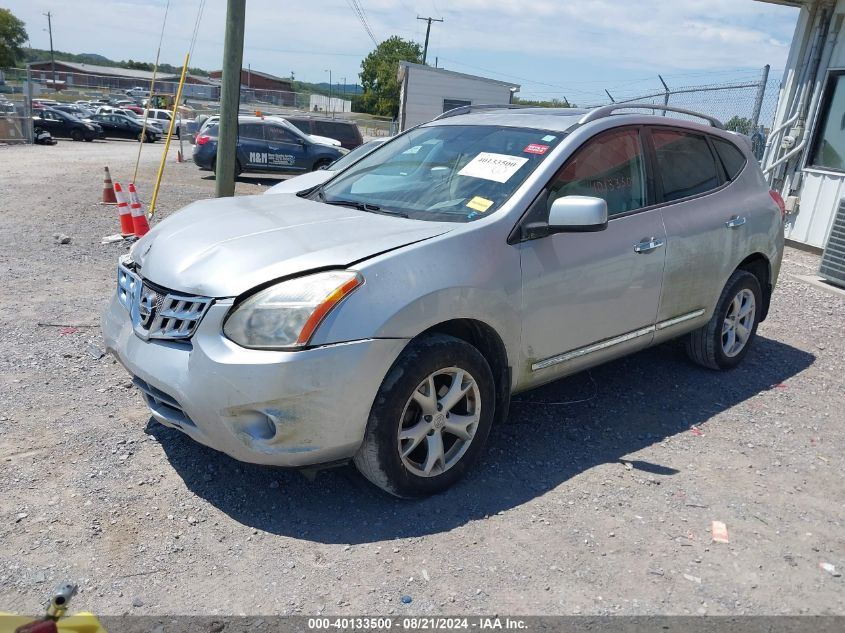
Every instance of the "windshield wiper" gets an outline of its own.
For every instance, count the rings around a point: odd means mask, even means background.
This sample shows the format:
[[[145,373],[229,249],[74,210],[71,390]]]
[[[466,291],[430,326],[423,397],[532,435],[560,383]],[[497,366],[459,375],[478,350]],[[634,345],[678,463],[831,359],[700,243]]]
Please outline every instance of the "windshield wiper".
[[[344,206],[363,211],[396,216],[406,218],[410,217],[406,213],[394,210],[384,209],[377,205],[356,201],[340,199],[329,200],[323,199],[322,203],[337,206]]]

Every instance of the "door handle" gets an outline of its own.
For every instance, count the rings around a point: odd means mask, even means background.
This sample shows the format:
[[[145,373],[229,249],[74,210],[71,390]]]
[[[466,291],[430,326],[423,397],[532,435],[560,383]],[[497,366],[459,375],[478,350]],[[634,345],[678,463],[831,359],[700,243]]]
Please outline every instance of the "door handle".
[[[645,238],[640,242],[634,245],[634,251],[639,254],[648,253],[653,251],[665,245],[665,240],[652,237],[650,238]]]
[[[745,224],[747,221],[746,217],[742,216],[732,216],[730,220],[725,223],[726,227],[731,229],[739,227]]]

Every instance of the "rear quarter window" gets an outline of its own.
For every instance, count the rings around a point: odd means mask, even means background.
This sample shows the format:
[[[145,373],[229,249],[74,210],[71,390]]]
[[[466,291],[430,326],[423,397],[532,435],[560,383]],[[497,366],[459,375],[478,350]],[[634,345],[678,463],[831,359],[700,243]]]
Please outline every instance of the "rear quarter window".
[[[728,141],[718,138],[712,138],[713,144],[720,159],[727,175],[730,180],[735,179],[746,165],[747,160],[743,152],[732,143]]]

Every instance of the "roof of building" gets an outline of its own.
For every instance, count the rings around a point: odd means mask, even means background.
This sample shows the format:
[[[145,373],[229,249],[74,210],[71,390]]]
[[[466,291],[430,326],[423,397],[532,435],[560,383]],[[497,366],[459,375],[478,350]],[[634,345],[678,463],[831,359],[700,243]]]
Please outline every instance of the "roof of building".
[[[69,68],[81,74],[93,74],[136,79],[148,81],[152,80],[154,73],[151,71],[123,68],[57,60],[55,65]],[[178,81],[181,74],[159,72],[154,75],[157,80],[168,81]],[[186,76],[204,82],[212,84],[217,83],[207,77],[190,74]],[[49,65],[52,63],[48,60],[39,60],[28,64],[29,66],[42,65]]]
[[[291,80],[290,78],[284,78],[280,77],[267,73],[248,68],[242,68],[240,72],[249,74],[271,80],[290,84]],[[222,74],[222,70],[217,70],[215,71],[211,71],[212,74]]]
[[[151,80],[154,74],[150,71],[140,70],[89,64],[57,60],[55,64],[70,68],[80,73],[107,75],[121,77]],[[163,79],[174,76],[170,73],[157,73],[155,77]],[[50,60],[42,61],[30,62],[28,66],[47,64],[51,64]]]
[[[405,61],[399,61],[400,70],[399,68],[400,78],[406,69],[416,69],[428,71],[450,76],[496,84],[519,90],[521,86],[515,83],[502,81],[479,76],[462,73],[458,72]]]
[[[811,4],[817,2],[817,0],[757,0],[755,1],[776,4],[795,7],[800,7],[807,4]]]

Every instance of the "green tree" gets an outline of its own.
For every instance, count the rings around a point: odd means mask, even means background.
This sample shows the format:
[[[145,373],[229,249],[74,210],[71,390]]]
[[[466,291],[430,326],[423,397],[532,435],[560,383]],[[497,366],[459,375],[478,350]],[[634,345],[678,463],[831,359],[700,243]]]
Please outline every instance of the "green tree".
[[[725,123],[725,129],[737,132],[745,135],[749,135],[753,132],[752,127],[752,122],[749,118],[741,117],[735,115]]]
[[[400,100],[400,85],[397,75],[400,60],[415,63],[422,63],[422,47],[417,43],[405,40],[397,36],[393,36],[378,45],[362,62],[360,76],[364,92],[357,100],[357,106],[360,111],[378,115],[395,117],[398,115]]]
[[[25,28],[24,22],[13,15],[9,9],[0,8],[0,68],[14,66],[18,57],[22,55],[21,47],[28,38]]]

